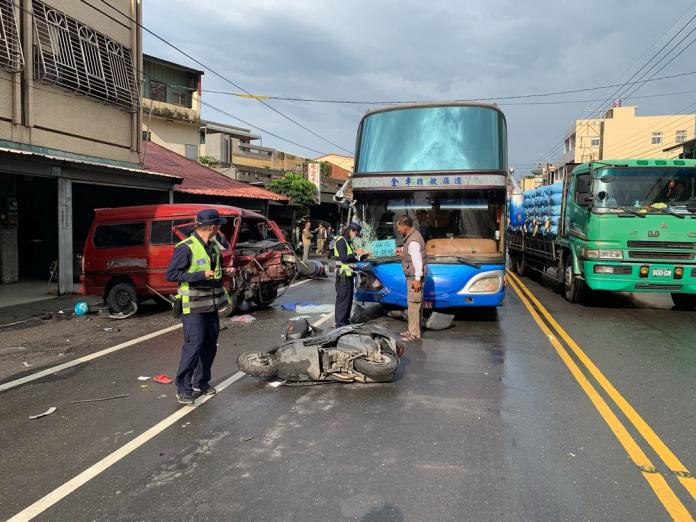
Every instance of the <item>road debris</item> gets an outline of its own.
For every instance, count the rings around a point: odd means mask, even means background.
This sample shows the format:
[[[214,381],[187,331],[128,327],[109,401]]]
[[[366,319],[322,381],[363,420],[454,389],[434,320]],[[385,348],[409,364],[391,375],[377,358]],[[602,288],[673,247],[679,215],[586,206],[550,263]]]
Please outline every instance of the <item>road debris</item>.
[[[137,380],[142,381],[146,381],[150,379],[152,377],[148,376],[139,376],[138,375]]]
[[[71,404],[87,403],[96,402],[106,401],[119,398],[124,398],[130,396],[127,394],[120,394],[118,395],[100,398],[88,399],[79,400],[75,401],[71,401]]]
[[[255,438],[254,437],[254,436],[245,436],[240,438],[241,441],[250,441]]]
[[[29,362],[23,361],[22,364],[26,367],[31,367],[31,364],[27,363]]]
[[[295,310],[297,314],[314,314],[329,313],[334,311],[335,305],[330,303],[328,304],[318,304],[302,305],[298,305]]]
[[[163,384],[170,384],[173,382],[172,378],[168,376],[165,374],[162,374],[152,377],[152,381],[157,382]]]
[[[297,306],[304,306],[316,304],[316,303],[309,301],[296,301],[294,302],[286,303],[281,305],[281,309],[288,311],[296,311]]]
[[[269,383],[269,386],[276,388],[282,385],[286,381],[275,381]]]
[[[57,408],[53,406],[49,408],[49,409],[42,413],[28,417],[32,420],[38,419],[52,414],[57,410]]]
[[[249,314],[243,314],[245,315],[240,315],[232,317],[229,321],[236,323],[243,323],[247,324],[252,322],[256,320],[256,318]]]
[[[149,388],[149,384],[142,384],[141,383],[140,388],[145,389]]]

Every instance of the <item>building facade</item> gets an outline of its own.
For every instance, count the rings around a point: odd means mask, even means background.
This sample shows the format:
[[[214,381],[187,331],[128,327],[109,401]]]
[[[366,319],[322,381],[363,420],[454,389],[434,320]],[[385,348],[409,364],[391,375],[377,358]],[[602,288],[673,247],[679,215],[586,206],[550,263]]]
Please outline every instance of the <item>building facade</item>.
[[[197,160],[201,154],[200,146],[201,106],[201,81],[203,72],[149,55],[143,55],[143,101],[142,105],[143,121],[143,136],[145,140],[154,142],[190,159]]]
[[[640,158],[670,158],[669,151],[677,150],[679,145],[694,138],[696,129],[696,114],[672,115],[638,116],[636,106],[622,106],[619,102],[599,119],[578,119],[565,135],[562,154],[555,166],[552,181],[561,179],[577,165],[581,163],[605,159]]]
[[[11,283],[27,279],[48,280],[50,266],[56,267],[60,293],[71,292],[78,271],[75,262],[92,220],[94,207],[168,201],[177,178],[141,169],[141,124],[139,78],[141,59],[140,2],[114,0],[113,4],[121,13],[106,14],[69,0],[25,0],[20,3],[10,0],[0,0],[0,191],[0,282]]]

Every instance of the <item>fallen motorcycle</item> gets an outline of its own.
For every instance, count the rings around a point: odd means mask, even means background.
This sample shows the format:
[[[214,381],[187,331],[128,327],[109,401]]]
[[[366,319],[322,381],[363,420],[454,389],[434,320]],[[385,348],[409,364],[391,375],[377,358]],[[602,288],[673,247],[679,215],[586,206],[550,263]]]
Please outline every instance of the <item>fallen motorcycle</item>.
[[[286,332],[284,344],[265,352],[243,352],[238,358],[237,363],[241,371],[255,377],[274,377],[290,382],[324,381],[343,382],[388,382],[393,380],[399,364],[399,358],[403,355],[404,345],[389,332],[381,327],[367,324],[346,326],[322,332],[313,327],[305,320],[291,322]]]

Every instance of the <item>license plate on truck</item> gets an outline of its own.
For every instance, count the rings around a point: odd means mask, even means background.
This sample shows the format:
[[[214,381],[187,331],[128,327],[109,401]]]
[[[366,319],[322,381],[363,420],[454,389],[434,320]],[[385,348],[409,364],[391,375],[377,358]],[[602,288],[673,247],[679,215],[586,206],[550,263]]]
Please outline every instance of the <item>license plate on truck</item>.
[[[673,278],[673,267],[651,267],[651,277],[664,278]]]

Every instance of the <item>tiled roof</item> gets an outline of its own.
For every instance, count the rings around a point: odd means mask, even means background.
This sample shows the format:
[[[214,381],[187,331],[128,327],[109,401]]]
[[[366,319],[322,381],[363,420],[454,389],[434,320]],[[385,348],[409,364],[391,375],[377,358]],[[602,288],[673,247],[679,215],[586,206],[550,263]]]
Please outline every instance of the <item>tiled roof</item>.
[[[260,199],[287,202],[288,198],[259,187],[249,185],[239,181],[233,180],[218,172],[152,142],[147,142],[143,162],[146,169],[183,178],[183,183],[174,187],[175,191],[185,193],[226,197]]]

